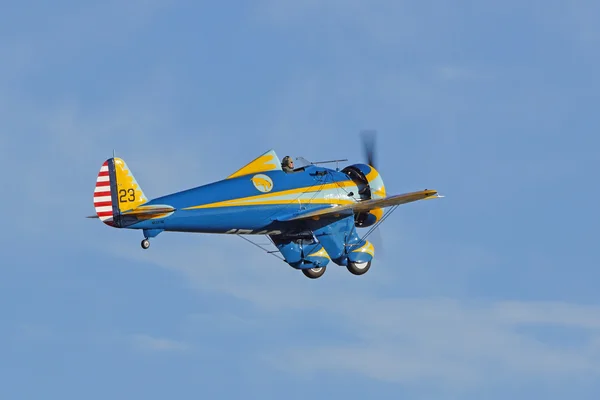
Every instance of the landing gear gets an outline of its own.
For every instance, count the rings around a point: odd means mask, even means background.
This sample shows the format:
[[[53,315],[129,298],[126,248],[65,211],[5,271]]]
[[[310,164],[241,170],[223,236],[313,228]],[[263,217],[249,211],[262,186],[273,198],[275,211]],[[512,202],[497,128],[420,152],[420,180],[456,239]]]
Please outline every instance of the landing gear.
[[[141,243],[141,247],[144,249],[148,249],[150,246],[149,238],[154,238],[159,234],[165,230],[163,229],[144,229],[143,232],[144,238]]]
[[[370,268],[371,264],[371,261],[365,262],[356,262],[348,261],[348,263],[347,268],[349,272],[355,275],[362,275],[366,273]]]
[[[316,268],[302,269],[303,274],[307,277],[311,279],[316,279],[320,277],[325,273],[326,267],[314,267]]]

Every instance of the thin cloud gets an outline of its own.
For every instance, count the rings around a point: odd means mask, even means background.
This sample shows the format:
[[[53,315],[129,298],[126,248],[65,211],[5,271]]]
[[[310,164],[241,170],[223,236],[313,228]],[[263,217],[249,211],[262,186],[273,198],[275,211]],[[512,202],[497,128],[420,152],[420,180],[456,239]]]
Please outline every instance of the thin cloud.
[[[237,256],[246,259],[244,265],[234,263],[228,250],[236,243],[223,243],[213,239],[207,246],[211,248],[210,254],[200,250],[183,250],[149,253],[131,252],[127,256],[184,273],[201,291],[214,290],[240,300],[253,307],[256,312],[245,315],[243,323],[239,318],[229,318],[230,323],[256,326],[261,319],[269,318],[280,321],[277,335],[293,335],[299,318],[308,313],[313,321],[329,321],[336,327],[336,341],[313,340],[318,330],[305,330],[306,337],[289,342],[278,340],[260,356],[271,366],[291,374],[312,374],[320,371],[337,374],[348,373],[380,381],[420,385],[433,378],[450,387],[479,387],[486,384],[535,379],[596,379],[600,374],[600,355],[597,350],[600,333],[600,307],[566,302],[460,300],[456,298],[429,298],[393,296],[387,300],[377,293],[377,285],[356,285],[343,272],[332,269],[322,282],[308,281],[298,274],[285,274],[286,265],[276,265],[258,251],[256,255],[240,246]],[[540,332],[559,327],[568,337],[555,341],[541,339]],[[210,268],[198,268],[197,259]]]
[[[370,297],[349,301],[336,298],[327,300],[323,317],[343,316],[346,335],[353,338],[350,344],[325,346],[312,344],[283,350],[280,356],[272,359],[279,368],[292,372],[289,366],[293,364],[295,373],[322,371],[340,373],[344,371],[382,381],[419,384],[434,378],[450,386],[475,386],[494,381],[502,382],[525,379],[570,379],[576,376],[592,380],[600,376],[600,357],[592,351],[597,345],[598,325],[598,311],[585,306],[570,304],[514,302],[508,303],[514,312],[529,313],[530,318],[523,318],[518,322],[508,322],[504,314],[496,311],[507,306],[503,301],[485,305],[477,302],[460,303],[451,299],[428,300],[410,299],[397,299],[385,302]],[[541,326],[538,316],[550,310],[554,311],[553,323],[572,330],[584,338],[577,343],[549,343],[541,341],[535,336],[519,330],[524,326]],[[577,313],[581,318],[574,325],[571,312]]]
[[[131,343],[134,347],[139,350],[159,352],[179,352],[189,350],[192,348],[187,343],[165,338],[159,338],[147,335],[139,334],[130,336]]]

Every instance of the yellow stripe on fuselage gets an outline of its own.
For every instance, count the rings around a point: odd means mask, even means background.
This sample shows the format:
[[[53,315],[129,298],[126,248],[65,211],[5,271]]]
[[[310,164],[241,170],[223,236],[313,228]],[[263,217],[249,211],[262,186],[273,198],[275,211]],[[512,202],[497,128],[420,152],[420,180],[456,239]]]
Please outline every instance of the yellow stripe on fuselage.
[[[285,204],[297,203],[322,204],[351,204],[356,201],[349,199],[340,199],[334,196],[329,198],[322,197],[318,197],[306,199],[293,198],[281,199],[277,199],[277,197],[315,193],[338,188],[355,187],[356,185],[351,181],[340,181],[342,182],[330,183],[275,192],[240,198],[233,199],[184,208],[185,209],[194,209],[223,207],[253,205],[262,205]]]
[[[223,204],[221,203],[215,203],[204,205],[185,208],[185,210],[192,209],[212,208],[221,207],[247,206],[270,205],[285,205],[294,203],[295,204],[334,204],[345,205],[354,203],[355,202],[350,200],[328,199],[288,199],[284,200],[267,200],[252,202],[240,202]]]

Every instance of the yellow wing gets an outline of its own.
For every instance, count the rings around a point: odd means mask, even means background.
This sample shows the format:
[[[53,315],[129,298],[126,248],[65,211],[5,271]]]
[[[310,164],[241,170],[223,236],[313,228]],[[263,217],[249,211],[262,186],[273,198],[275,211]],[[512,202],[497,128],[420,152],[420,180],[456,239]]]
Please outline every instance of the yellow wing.
[[[322,208],[305,212],[292,216],[277,220],[284,221],[289,221],[313,218],[317,218],[323,216],[347,212],[366,212],[373,209],[382,208],[409,203],[413,201],[434,199],[444,197],[439,195],[437,191],[428,189],[404,194],[390,196],[380,199],[366,200],[347,205]]]

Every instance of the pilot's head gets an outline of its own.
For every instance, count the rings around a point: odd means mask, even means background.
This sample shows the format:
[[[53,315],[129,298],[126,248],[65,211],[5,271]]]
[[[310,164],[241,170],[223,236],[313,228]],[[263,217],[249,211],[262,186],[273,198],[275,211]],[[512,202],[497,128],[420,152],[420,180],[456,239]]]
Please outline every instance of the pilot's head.
[[[282,161],[282,167],[286,167],[291,168],[293,169],[294,165],[292,158],[289,156],[285,156]]]

